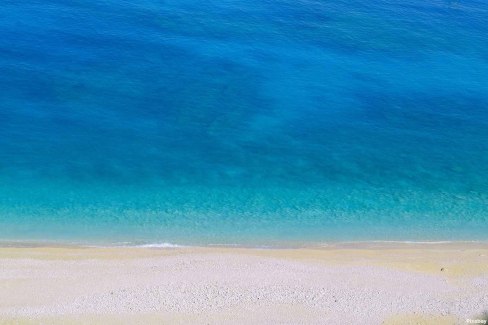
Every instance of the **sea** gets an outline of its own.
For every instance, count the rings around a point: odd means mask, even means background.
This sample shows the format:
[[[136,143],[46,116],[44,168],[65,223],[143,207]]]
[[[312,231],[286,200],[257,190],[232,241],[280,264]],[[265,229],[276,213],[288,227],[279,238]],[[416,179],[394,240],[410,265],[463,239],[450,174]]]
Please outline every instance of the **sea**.
[[[167,0],[1,0],[0,9],[0,243],[70,243],[92,245],[134,245],[170,247],[177,245],[293,246],[350,241],[488,241],[488,2],[483,0]]]

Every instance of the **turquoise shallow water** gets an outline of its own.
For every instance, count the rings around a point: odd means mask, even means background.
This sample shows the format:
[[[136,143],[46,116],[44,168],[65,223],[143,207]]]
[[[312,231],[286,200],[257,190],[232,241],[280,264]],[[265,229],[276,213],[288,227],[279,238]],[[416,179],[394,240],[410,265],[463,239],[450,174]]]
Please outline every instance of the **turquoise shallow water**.
[[[488,240],[488,5],[482,1],[361,1],[199,1],[187,0],[103,1],[6,1],[0,7],[0,241],[16,240],[100,243],[259,244],[361,240]]]

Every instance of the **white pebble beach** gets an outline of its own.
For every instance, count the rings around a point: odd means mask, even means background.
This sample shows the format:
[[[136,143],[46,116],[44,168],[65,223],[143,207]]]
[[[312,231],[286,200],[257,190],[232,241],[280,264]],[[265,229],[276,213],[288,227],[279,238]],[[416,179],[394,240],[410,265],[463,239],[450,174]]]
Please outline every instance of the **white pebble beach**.
[[[65,247],[0,247],[0,324],[357,324],[465,324],[468,319],[482,319],[488,309],[488,245],[479,243],[423,244],[357,244],[291,249],[213,248],[183,247],[179,248]]]

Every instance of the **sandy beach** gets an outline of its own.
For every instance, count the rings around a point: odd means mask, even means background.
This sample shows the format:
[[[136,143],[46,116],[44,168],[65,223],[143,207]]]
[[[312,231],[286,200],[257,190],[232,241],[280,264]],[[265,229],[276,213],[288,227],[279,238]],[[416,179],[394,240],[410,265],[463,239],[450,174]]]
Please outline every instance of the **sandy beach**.
[[[71,247],[5,247],[0,249],[0,324],[276,324],[466,324],[466,319],[481,319],[488,308],[488,246],[483,244],[355,244],[304,249],[198,248],[93,248]]]

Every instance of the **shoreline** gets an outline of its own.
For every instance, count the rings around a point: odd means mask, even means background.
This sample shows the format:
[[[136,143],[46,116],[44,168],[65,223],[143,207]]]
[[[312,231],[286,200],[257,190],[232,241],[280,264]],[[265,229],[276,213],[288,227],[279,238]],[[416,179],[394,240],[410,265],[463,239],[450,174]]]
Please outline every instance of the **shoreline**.
[[[165,322],[180,324],[203,323],[229,324],[256,323],[330,324],[360,322],[364,324],[463,324],[465,319],[479,317],[488,309],[488,243],[406,244],[355,244],[338,247],[272,249],[224,247],[189,247],[167,248],[121,247],[0,247],[0,323],[31,324],[42,322],[56,324],[89,324],[154,324]]]
[[[449,241],[441,240],[435,240],[431,241],[425,240],[418,241],[412,240],[360,240],[309,242],[302,242],[284,241],[279,243],[258,245],[234,243],[236,244],[221,243],[209,244],[182,244],[171,242],[144,242],[140,241],[130,242],[113,242],[105,243],[78,241],[72,242],[53,240],[42,241],[34,240],[0,240],[0,249],[7,248],[114,248],[129,248],[167,249],[196,248],[221,248],[278,250],[283,249],[333,249],[356,248],[372,248],[376,249],[387,248],[427,248],[437,247],[441,248],[450,247],[483,248],[488,248],[488,240],[453,240]]]

